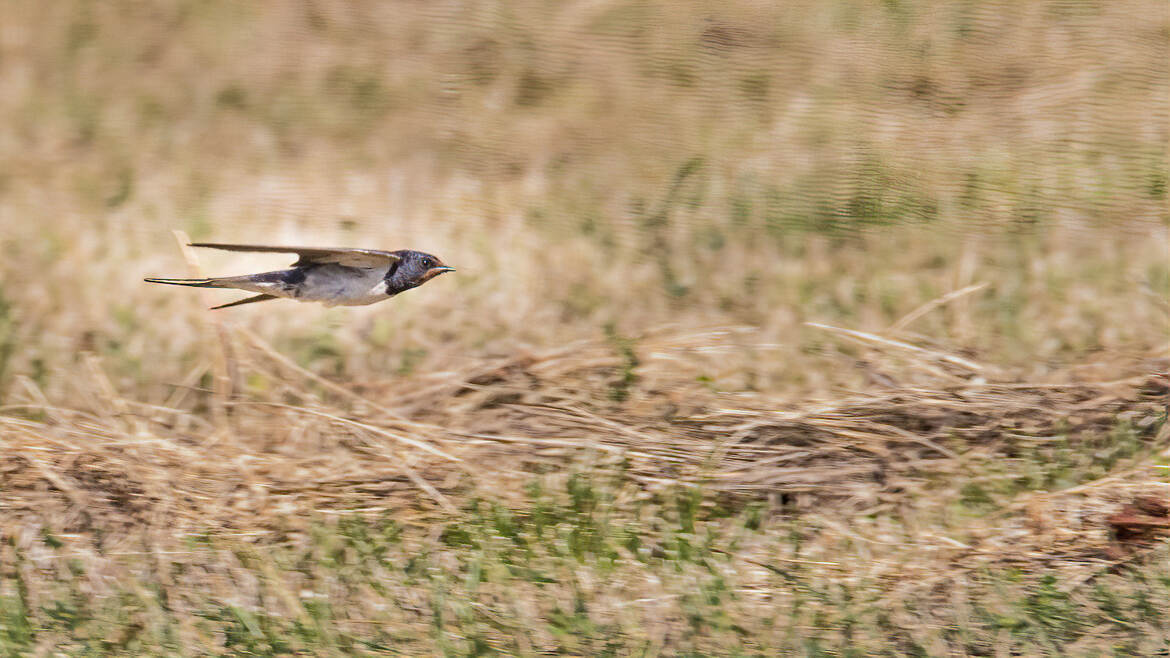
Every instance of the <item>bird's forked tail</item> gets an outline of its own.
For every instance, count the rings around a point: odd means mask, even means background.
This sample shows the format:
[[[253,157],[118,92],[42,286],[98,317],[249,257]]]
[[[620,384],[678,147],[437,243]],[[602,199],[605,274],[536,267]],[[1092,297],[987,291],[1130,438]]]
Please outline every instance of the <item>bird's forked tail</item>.
[[[195,287],[210,287],[214,288],[221,287],[230,287],[225,285],[219,280],[211,278],[162,278],[146,277],[143,281],[154,283]]]
[[[190,279],[178,278],[161,278],[149,277],[144,279],[145,282],[193,287],[210,288],[238,288],[240,283],[249,277],[199,278]],[[273,295],[263,293],[252,297],[248,297],[237,301],[212,307],[213,310],[276,299]]]

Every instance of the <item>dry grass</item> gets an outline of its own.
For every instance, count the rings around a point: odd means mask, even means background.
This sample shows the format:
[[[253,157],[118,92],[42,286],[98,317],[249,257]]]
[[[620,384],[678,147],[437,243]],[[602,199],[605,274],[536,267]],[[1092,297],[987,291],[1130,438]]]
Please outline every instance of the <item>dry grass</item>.
[[[638,341],[651,362],[639,366],[634,405],[613,402],[623,383],[624,356],[605,343],[518,357],[437,378],[404,378],[356,392],[299,369],[260,343],[261,357],[236,364],[247,378],[282,382],[277,386],[219,400],[211,390],[178,390],[174,406],[148,405],[119,397],[92,359],[77,396],[91,403],[75,408],[20,401],[7,406],[5,471],[12,489],[5,507],[18,517],[44,518],[61,533],[91,532],[96,524],[119,529],[103,541],[139,541],[138,533],[157,524],[165,535],[217,528],[236,531],[270,530],[272,520],[350,503],[354,492],[377,496],[387,508],[454,512],[449,496],[511,498],[537,473],[558,471],[582,455],[623,462],[626,477],[648,488],[695,486],[742,501],[776,498],[792,509],[839,504],[855,512],[881,505],[884,491],[915,499],[955,494],[966,483],[1007,477],[990,472],[999,458],[1047,461],[1049,446],[1092,440],[1104,452],[1085,462],[1047,462],[1041,480],[1008,485],[1009,492],[1083,489],[1084,482],[1111,483],[1114,467],[1151,452],[1166,409],[1166,376],[1137,374],[1116,381],[1055,384],[964,382],[881,387],[873,392],[821,402],[809,401],[789,409],[763,396],[737,397],[735,408],[679,376],[676,352],[701,347],[727,330],[693,335],[666,334]],[[193,415],[187,407],[226,406],[221,417]],[[1133,373],[1166,368],[1165,360],[1128,366]],[[1133,435],[1127,444],[1114,435],[1121,423]],[[403,402],[395,411],[375,401],[386,398]],[[238,337],[260,341],[249,332]]]
[[[1170,643],[1167,547],[1149,500],[1167,500],[1170,289],[1166,195],[1168,16],[1157,2],[1105,3],[736,3],[700,8],[667,3],[202,3],[6,4],[0,16],[0,294],[0,645],[3,653],[740,655],[1151,654]],[[172,231],[215,240],[408,246],[438,253],[460,271],[381,306],[332,310],[280,302],[209,315],[210,295],[142,286],[140,276],[249,270],[283,263],[235,254],[181,254]]]
[[[1003,647],[1055,647],[1085,636],[1086,618],[1113,613],[1069,598],[1104,581],[1111,596],[1163,606],[1170,592],[1107,575],[1144,559],[1149,544],[1112,540],[1109,513],[1140,496],[1164,497],[1170,381],[1141,373],[1166,368],[1166,361],[1112,365],[1122,380],[1055,384],[989,383],[953,368],[941,353],[900,370],[888,355],[867,353],[867,369],[884,377],[870,393],[791,406],[759,395],[727,397],[695,384],[705,351],[742,329],[694,333],[660,332],[623,345],[612,341],[506,358],[458,371],[408,377],[352,388],[327,381],[289,362],[249,332],[235,333],[238,377],[272,383],[228,398],[203,389],[178,390],[172,405],[145,405],[118,396],[95,362],[77,382],[80,407],[14,403],[4,419],[5,560],[23,588],[16,597],[26,609],[49,611],[69,600],[65,623],[47,616],[41,642],[81,648],[116,627],[129,634],[122,648],[219,646],[275,653],[298,646],[314,652],[442,647],[460,654],[480,645],[505,652],[599,651],[604,637],[628,649],[652,645],[723,652],[738,644],[791,651],[802,644],[780,628],[758,623],[779,609],[828,646],[886,647],[888,631],[904,647],[986,649],[998,622],[1014,631]],[[1134,651],[1156,646],[1167,629],[1123,603]],[[849,607],[831,598],[838,587],[864,598],[858,635],[840,635]],[[1033,585],[1041,575],[1066,610],[1032,610]],[[1048,614],[1074,616],[1073,626],[1050,639],[1030,638]],[[120,623],[75,601],[131,599]],[[877,624],[875,611],[911,603],[939,609]],[[734,616],[712,603],[689,609],[708,587],[727,588]],[[824,599],[829,618],[809,623],[800,593]],[[564,597],[581,599],[579,619],[560,631]],[[981,620],[951,618],[983,607],[1006,610]],[[690,575],[663,582],[658,561]],[[636,622],[622,620],[630,606],[651,606]],[[426,555],[428,569],[412,575],[411,555]],[[632,353],[639,357],[633,382],[623,377]],[[318,631],[305,635],[300,625],[316,614]],[[267,625],[235,619],[237,614],[259,614]],[[946,629],[958,623],[968,636],[952,637]]]

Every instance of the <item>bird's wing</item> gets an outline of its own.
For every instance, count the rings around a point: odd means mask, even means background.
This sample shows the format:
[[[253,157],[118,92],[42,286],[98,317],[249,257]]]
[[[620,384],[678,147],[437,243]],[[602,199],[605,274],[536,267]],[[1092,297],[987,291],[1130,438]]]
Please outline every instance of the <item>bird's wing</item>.
[[[333,263],[351,267],[366,268],[384,267],[400,260],[400,257],[391,252],[380,250],[356,248],[319,248],[207,243],[191,243],[191,247],[203,247],[231,251],[283,253],[293,253],[299,256],[295,266],[310,264]]]

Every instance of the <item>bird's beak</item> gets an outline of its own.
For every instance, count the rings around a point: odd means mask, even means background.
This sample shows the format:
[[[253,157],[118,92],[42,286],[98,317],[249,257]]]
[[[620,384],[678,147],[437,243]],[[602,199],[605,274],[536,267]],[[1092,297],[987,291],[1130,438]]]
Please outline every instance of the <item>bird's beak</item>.
[[[437,275],[446,272],[453,272],[457,270],[453,267],[445,266],[441,266],[437,267],[431,269],[430,271]]]

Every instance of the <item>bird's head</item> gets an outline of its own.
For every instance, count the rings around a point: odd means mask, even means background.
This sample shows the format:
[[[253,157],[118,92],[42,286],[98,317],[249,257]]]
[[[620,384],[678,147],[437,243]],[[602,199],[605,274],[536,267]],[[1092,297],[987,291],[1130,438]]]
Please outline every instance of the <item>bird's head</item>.
[[[409,250],[393,252],[401,259],[392,265],[386,275],[388,293],[395,294],[420,285],[445,272],[455,271],[455,268],[447,266],[436,256],[421,252]]]

